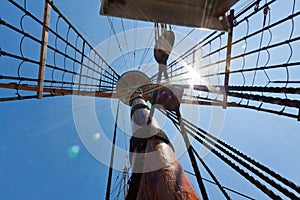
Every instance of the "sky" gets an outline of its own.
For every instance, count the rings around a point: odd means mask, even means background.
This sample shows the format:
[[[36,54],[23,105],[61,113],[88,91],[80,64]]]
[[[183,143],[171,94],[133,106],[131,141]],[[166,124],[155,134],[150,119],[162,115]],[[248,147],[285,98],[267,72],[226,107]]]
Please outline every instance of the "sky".
[[[70,96],[7,102],[0,102],[0,199],[14,200],[19,199],[83,199],[104,199],[108,173],[108,167],[99,161],[97,155],[82,141],[82,132],[78,131],[78,125],[74,116],[74,99]],[[220,108],[215,111],[221,115],[220,121],[224,121],[220,138],[233,146],[264,164],[285,177],[299,184],[300,180],[299,170],[300,158],[299,144],[300,140],[299,132],[300,124],[294,119],[244,109],[230,108],[224,110]],[[56,4],[87,39],[95,47],[100,46],[110,37],[111,31],[107,18],[99,15],[100,1],[96,0],[84,1],[85,0],[65,1],[53,0]],[[109,155],[110,150],[99,145],[104,136],[112,140],[116,100],[95,98],[95,105],[96,117],[100,124],[100,128],[92,133],[94,145],[99,149],[99,154]],[[256,189],[218,160],[212,154],[208,154],[204,159],[223,184],[257,199],[268,199],[263,193]],[[208,130],[213,120],[217,120],[220,118],[212,118],[213,108],[205,106],[183,106],[181,110],[197,110],[198,125]],[[7,1],[0,1],[0,15],[14,21],[18,21],[17,16]],[[119,146],[126,150],[128,146],[129,135],[118,128],[117,142]],[[0,35],[9,38],[1,41],[2,49],[18,45],[11,35]],[[28,3],[37,15],[41,16],[43,9],[43,0],[36,3]],[[122,175],[121,171],[114,171],[112,187],[117,191],[119,182]],[[211,199],[217,199],[221,197],[215,186],[207,184],[208,189]],[[193,40],[198,41],[208,32],[198,29],[190,35]],[[129,117],[128,108],[122,104],[122,116],[118,123],[128,126],[124,120]],[[120,60],[112,61],[112,66],[121,74],[128,69],[123,67]],[[164,131],[171,133],[169,137],[174,137],[175,129],[167,120],[163,126]],[[185,154],[179,158],[185,170],[192,171]],[[191,30],[187,28],[177,27],[176,30],[184,36]],[[134,23],[125,20],[125,30],[134,28]],[[137,27],[153,27],[151,23],[138,22]],[[119,21],[115,20],[117,32],[123,32]],[[88,97],[83,97],[83,107],[92,99]],[[196,178],[189,176],[193,184],[197,188]],[[6,68],[8,64],[0,60],[0,66]],[[244,198],[232,194],[233,199],[242,199]],[[34,49],[28,50],[27,54],[35,54]],[[203,172],[204,178],[209,176]],[[117,163],[124,163],[125,159]],[[111,195],[116,196],[116,191]],[[128,54],[129,59],[133,56]]]

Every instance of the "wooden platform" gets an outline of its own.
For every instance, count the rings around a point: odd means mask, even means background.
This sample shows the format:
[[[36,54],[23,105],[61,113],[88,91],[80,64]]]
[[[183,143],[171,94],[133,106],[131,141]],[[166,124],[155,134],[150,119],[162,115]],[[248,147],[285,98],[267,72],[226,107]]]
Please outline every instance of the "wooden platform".
[[[236,0],[213,0],[209,1],[201,0],[150,0],[103,0],[102,3],[100,13],[101,15],[105,15],[123,18],[133,19],[154,22],[186,26],[193,27],[198,27],[217,30],[228,31],[228,24],[226,18],[222,17],[230,8],[232,6],[238,1]]]

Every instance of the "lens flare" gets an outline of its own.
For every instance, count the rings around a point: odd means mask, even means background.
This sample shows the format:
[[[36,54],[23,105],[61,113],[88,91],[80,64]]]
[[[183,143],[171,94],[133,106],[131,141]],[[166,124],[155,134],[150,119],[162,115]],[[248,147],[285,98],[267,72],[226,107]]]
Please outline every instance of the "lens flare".
[[[101,134],[99,133],[97,133],[92,136],[93,141],[94,141],[96,142],[100,140]]]
[[[74,146],[69,147],[67,151],[68,155],[70,158],[74,158],[78,157],[80,151],[80,147],[77,145],[72,145]]]

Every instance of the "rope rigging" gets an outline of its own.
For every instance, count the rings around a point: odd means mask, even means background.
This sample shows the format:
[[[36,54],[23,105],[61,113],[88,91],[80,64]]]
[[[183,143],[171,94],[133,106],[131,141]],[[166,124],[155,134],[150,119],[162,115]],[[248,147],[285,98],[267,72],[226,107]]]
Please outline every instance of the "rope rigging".
[[[197,178],[198,185],[200,189],[202,197],[205,200],[209,199],[201,175],[199,168],[194,155],[192,147],[186,132],[184,125],[183,126],[181,115],[179,109],[179,103],[177,98],[175,94],[170,90],[166,87],[161,87],[157,92],[156,94],[152,96],[151,104],[154,105],[158,104],[162,106],[166,109],[171,111],[175,111],[177,119],[180,125],[179,129],[184,140],[190,159],[193,168]]]
[[[181,115],[179,111],[179,103],[173,103],[178,101],[176,96],[167,87],[160,86],[152,97],[151,103],[152,105],[159,104],[166,110],[158,107],[160,111],[168,117],[182,134],[195,172],[203,198],[207,199],[208,197],[206,193],[198,167],[195,160],[194,153],[195,153],[200,161],[208,172],[213,178],[227,199],[231,199],[218,182],[209,169],[201,159],[197,153],[192,147],[187,137],[186,133],[190,134],[194,138],[227,164],[234,170],[239,173],[271,198],[282,199],[278,194],[274,193],[272,189],[263,184],[260,180],[258,180],[251,175],[250,172],[279,191],[284,195],[292,199],[298,199],[299,197],[289,190],[292,189],[300,195],[300,187],[273,171],[258,162],[217,138],[186,120],[181,118]],[[283,186],[276,181],[279,181],[286,186]],[[246,168],[242,170],[241,166]]]
[[[241,9],[237,11],[234,19],[233,32],[246,32],[238,37],[234,37],[232,44],[233,54],[230,59],[231,63],[236,64],[228,71],[229,79],[229,84],[228,89],[232,86],[240,86],[240,90],[235,92],[228,90],[218,90],[224,86],[222,82],[226,76],[225,68],[226,58],[227,40],[225,32],[214,32],[208,33],[206,37],[168,65],[167,72],[170,77],[171,82],[177,84],[176,81],[189,73],[186,65],[193,66],[198,70],[200,75],[203,79],[201,81],[203,85],[207,85],[211,89],[207,92],[195,94],[192,103],[197,104],[204,104],[209,103],[217,105],[221,105],[219,101],[214,94],[225,95],[229,95],[227,102],[222,102],[231,108],[231,106],[257,110],[299,119],[299,112],[298,106],[299,92],[292,99],[287,92],[282,92],[280,96],[270,92],[270,88],[276,87],[279,90],[285,91],[290,85],[298,89],[299,83],[297,76],[291,75],[290,71],[295,71],[299,69],[299,60],[295,56],[295,52],[300,39],[294,32],[295,22],[299,20],[299,12],[296,8],[294,0],[289,4],[291,7],[291,13],[286,13],[280,18],[276,18],[274,14],[270,17],[275,8],[277,0],[266,1],[262,5],[260,1],[251,2]],[[275,30],[284,26],[290,26],[288,37],[281,41],[274,38]],[[261,15],[261,20],[262,28],[252,29],[253,21],[258,19],[257,15]],[[260,93],[244,90],[251,86],[256,88],[261,87]],[[271,53],[280,51],[285,52],[284,56],[274,58]],[[279,80],[275,73],[282,74],[286,80]],[[251,65],[251,59],[254,55],[258,55],[255,63]],[[158,73],[151,77],[151,81],[156,82],[158,77]],[[272,97],[276,95],[276,100],[268,97]],[[260,40],[255,39],[260,35]],[[189,103],[188,99],[183,102]],[[219,44],[222,39],[222,45]],[[201,56],[195,57],[201,53]]]
[[[49,96],[53,96],[73,94],[83,94],[87,92],[99,92],[99,96],[105,93],[112,93],[119,76],[115,71],[88,42],[84,38],[64,15],[59,10],[52,1],[46,1],[52,9],[52,16],[56,18],[55,23],[50,24],[47,30],[49,31],[49,42],[47,46],[48,54],[45,68],[44,91],[49,91],[43,95]],[[31,77],[22,70],[24,65],[29,69],[36,69],[40,62],[37,57],[28,57],[22,52],[27,48],[30,41],[31,48],[38,44],[40,45],[44,42],[35,36],[37,34],[32,34],[29,29],[25,29],[24,18],[30,19],[33,24],[42,26],[43,22],[31,13],[26,7],[26,3],[24,0],[24,6],[14,1],[7,1],[12,4],[18,10],[23,13],[20,17],[20,25],[8,23],[4,18],[0,20],[1,27],[6,29],[12,33],[17,33],[20,40],[19,47],[19,54],[14,51],[8,52],[2,49],[0,54],[15,63],[15,61],[19,62],[18,66],[16,69],[16,75],[5,76],[1,74],[1,80],[18,80],[17,82],[11,83],[6,81],[1,83],[1,88],[12,88],[16,84],[16,91],[17,97],[10,97],[0,98],[0,101],[15,100],[21,99],[34,98],[31,91],[38,85],[39,79]]]
[[[250,197],[250,196],[243,194],[237,191],[224,186],[221,187],[235,194],[239,194],[238,195],[248,199],[255,200],[255,199]],[[203,180],[212,184],[217,185],[215,182],[208,180],[210,179],[202,178]],[[196,175],[186,170],[185,171],[185,172],[191,175],[195,176]]]
[[[130,69],[129,65],[128,65],[125,57],[124,54],[121,43],[117,35],[117,33],[114,26],[113,22],[113,18],[111,17],[107,17],[107,19],[111,28],[111,32],[112,31],[116,41],[117,41],[118,47],[121,53],[123,61],[127,69]],[[125,41],[127,42],[127,38]],[[128,45],[127,43],[127,47],[128,49]]]
[[[297,8],[295,0],[291,1],[287,6],[291,8],[289,13],[285,11],[280,18],[276,17],[276,3],[281,2],[277,0],[264,1],[246,1],[237,11],[231,21],[234,33],[240,33],[233,37],[233,42],[229,42],[233,50],[229,59],[226,54],[228,47],[228,33],[221,31],[211,31],[199,42],[177,58],[173,60],[170,55],[176,48],[195,32],[195,28],[190,30],[179,42],[175,43],[174,26],[155,23],[153,31],[148,38],[146,47],[141,56],[138,69],[142,71],[140,67],[147,60],[149,65],[153,59],[148,57],[155,33],[154,58],[158,64],[158,73],[152,76],[150,85],[152,98],[149,102],[162,104],[166,109],[163,113],[172,121],[183,136],[203,199],[208,199],[209,191],[205,186],[198,165],[203,167],[226,199],[231,199],[226,190],[232,191],[222,185],[211,169],[199,155],[196,149],[188,139],[188,135],[194,137],[198,143],[212,150],[216,157],[272,199],[279,199],[284,198],[299,199],[300,189],[298,185],[242,152],[186,120],[180,116],[179,107],[180,103],[189,103],[202,105],[235,107],[266,112],[300,120],[300,81],[297,73],[300,66],[300,61],[298,56],[300,37],[296,29],[299,22],[300,12]],[[85,38],[55,3],[50,0],[45,1],[51,8],[51,24],[47,27],[49,34],[49,39],[47,47],[47,59],[45,65],[45,76],[43,81],[42,98],[66,95],[76,95],[106,97],[111,98],[116,91],[116,85],[120,77],[118,73]],[[11,65],[11,72],[0,69],[0,88],[5,89],[7,96],[0,96],[0,101],[24,100],[37,98],[38,86],[41,79],[33,72],[41,67],[39,56],[29,55],[26,51],[30,48],[35,51],[46,42],[33,33],[28,27],[32,26],[43,27],[43,20],[32,13],[27,5],[29,1],[23,0],[23,4],[12,0],[7,0],[18,13],[17,22],[11,22],[8,16],[0,17],[0,30],[4,30],[15,37],[17,45],[8,47],[0,43],[0,61]],[[124,51],[130,52],[128,41],[125,31],[127,25],[121,18],[120,22],[124,35],[126,50],[122,45],[121,37],[119,37],[112,17],[106,17],[110,27],[110,35],[113,34],[125,65],[128,70],[131,64],[135,67],[139,57],[136,51],[136,39],[134,46],[134,51],[129,61]],[[122,179],[118,176],[112,192],[111,187],[113,170],[109,170],[106,198],[120,198],[124,188],[124,197],[127,190],[126,180],[128,171],[126,157],[125,166]],[[184,90],[182,100],[171,103],[162,98],[171,94],[163,90],[163,85],[158,91],[156,87],[162,82]],[[189,72],[186,66],[191,66],[199,71],[201,78],[192,86],[183,82],[189,79],[185,77]],[[276,30],[285,28],[288,36],[276,40]],[[137,37],[137,21],[133,21],[134,37]],[[127,151],[127,137],[124,133],[124,144]],[[226,71],[228,61],[230,61],[230,70]],[[223,83],[228,74],[228,85]],[[143,70],[145,74],[153,65]],[[274,56],[277,52],[281,52],[281,56]],[[227,99],[223,100],[219,98],[227,95]],[[192,95],[187,94],[188,89],[192,91]],[[109,44],[106,53],[108,54]]]
[[[268,188],[263,184],[256,179],[244,170],[237,165],[214,148],[207,143],[205,137],[201,139],[202,138],[200,138],[190,130],[187,130],[188,135],[189,134],[206,147],[206,148],[211,149],[211,152],[215,154],[217,156],[236,171],[246,178],[248,180],[257,187],[263,192],[267,195],[272,198],[281,199],[281,197],[276,194],[269,188]],[[176,116],[169,115],[171,114],[169,111],[167,117],[173,116],[171,118],[171,119],[175,120],[176,126],[179,126],[179,122],[177,121],[176,120]],[[288,196],[290,195],[290,196],[295,199],[299,198],[292,193],[288,192],[289,193],[283,193]],[[211,141],[207,140],[213,145],[214,145],[214,142],[211,143]],[[250,167],[249,169],[251,170],[254,169]],[[223,152],[227,153],[229,152],[225,151]],[[283,190],[286,191],[288,190]]]
[[[253,184],[258,185],[263,188],[264,186],[255,181],[235,166],[226,158],[222,156],[215,150],[215,146],[217,148],[221,150],[221,151],[229,156],[234,159],[241,164],[246,167],[247,165],[247,169],[251,171],[256,175],[263,179],[265,181],[266,181],[285,195],[293,199],[295,199],[300,198],[294,195],[294,193],[290,192],[285,188],[284,189],[281,185],[277,184],[272,180],[265,176],[257,170],[256,170],[249,165],[244,162],[237,157],[230,153],[229,152],[228,150],[234,150],[235,153],[239,152],[238,153],[238,154],[243,156],[243,158],[251,161],[251,163],[263,170],[271,176],[276,179],[281,181],[288,186],[295,190],[300,194],[299,186],[295,185],[292,181],[287,180],[279,175],[256,161],[244,155],[240,152],[237,150],[235,150],[227,145],[225,146],[230,149],[226,150],[217,144],[218,143],[226,144],[219,139],[215,138],[216,140],[214,141],[210,140],[215,137],[212,136],[212,138],[207,138],[207,136],[211,136],[212,135],[202,135],[197,131],[202,130],[191,124],[188,121],[184,120],[184,125],[188,127],[188,128],[187,132],[197,140],[208,148],[214,153],[218,156],[223,157],[221,159],[234,168],[240,173],[246,176],[245,178],[249,179]],[[176,121],[176,115],[169,112],[167,112],[169,118],[179,126],[179,123],[177,119]],[[266,193],[266,194],[274,197],[270,189],[267,189],[270,191]],[[214,146],[214,147],[210,146],[208,146],[208,143],[209,143]],[[196,135],[198,135],[203,139],[201,139]],[[263,189],[261,191],[265,192]],[[192,132],[195,131],[195,133]],[[209,142],[207,143],[205,141]]]

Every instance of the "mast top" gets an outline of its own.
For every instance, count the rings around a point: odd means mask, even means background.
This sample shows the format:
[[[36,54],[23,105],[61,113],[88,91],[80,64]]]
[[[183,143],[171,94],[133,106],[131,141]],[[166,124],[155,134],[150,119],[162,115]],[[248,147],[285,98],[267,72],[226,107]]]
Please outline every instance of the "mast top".
[[[116,86],[117,96],[122,102],[128,105],[129,105],[130,99],[132,95],[136,90],[142,86],[147,85],[149,85],[151,82],[149,78],[143,73],[139,71],[135,70],[130,71],[126,72],[120,77],[120,78],[118,81]]]

